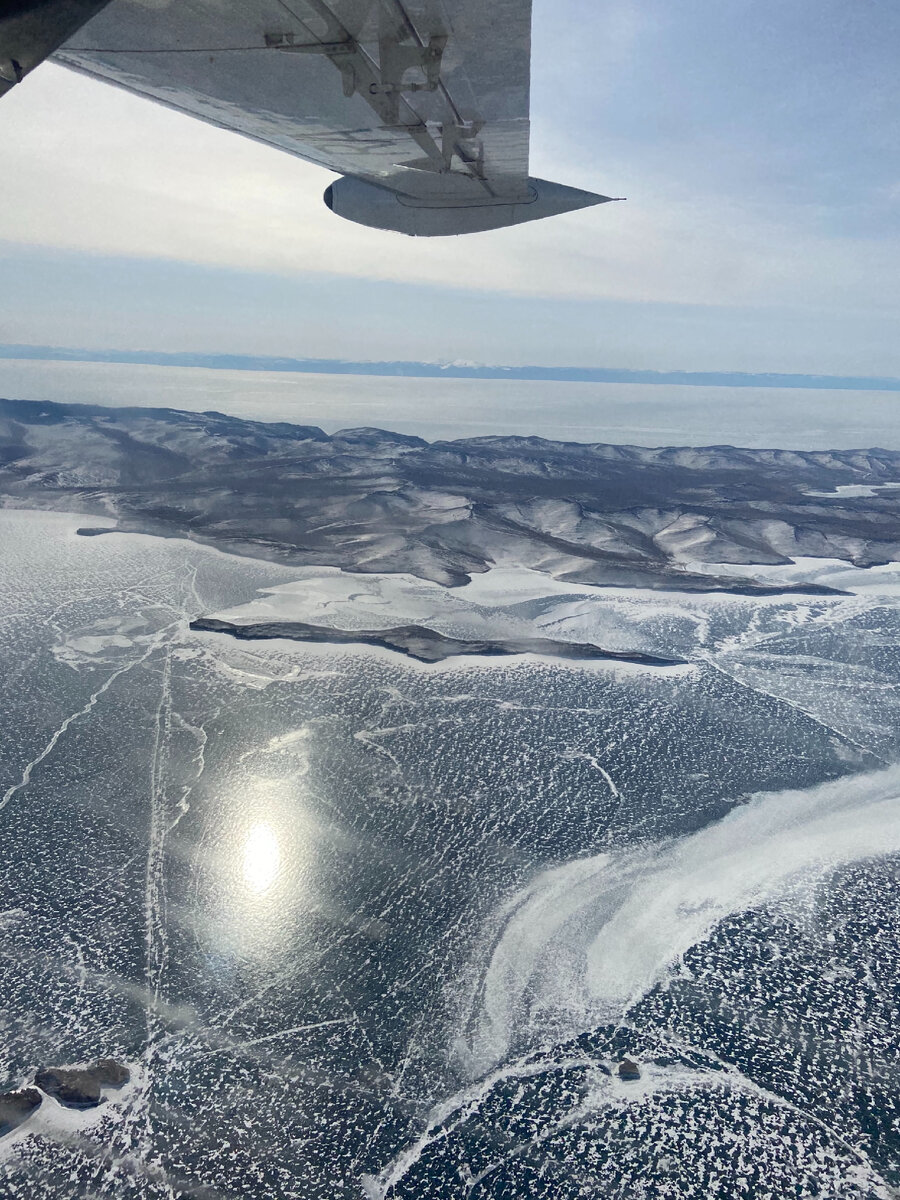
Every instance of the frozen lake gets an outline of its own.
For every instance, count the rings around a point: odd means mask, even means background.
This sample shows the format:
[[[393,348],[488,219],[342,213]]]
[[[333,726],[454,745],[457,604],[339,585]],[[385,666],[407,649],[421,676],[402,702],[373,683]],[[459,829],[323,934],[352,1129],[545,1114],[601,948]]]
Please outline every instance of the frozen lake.
[[[643,445],[730,445],[754,448],[840,449],[870,447],[900,449],[900,396],[896,393],[704,386],[535,382],[299,374],[124,364],[0,360],[0,397],[91,404],[158,406],[200,411],[213,409],[244,418],[318,425],[329,433],[341,428],[376,426],[433,440],[499,434],[535,435],[553,439]]]
[[[896,1012],[900,819],[897,586],[890,571],[850,596],[714,597],[577,588],[480,587],[477,618],[593,625],[641,647],[666,645],[689,660],[688,668],[572,667],[526,658],[496,664],[467,659],[434,670],[391,655],[191,633],[190,618],[255,602],[258,590],[296,583],[304,574],[177,540],[130,535],[79,538],[75,516],[0,510],[0,1089],[25,1083],[37,1068],[112,1056],[131,1064],[133,1084],[94,1111],[73,1114],[52,1102],[0,1143],[0,1193],[13,1199],[209,1197],[406,1198],[634,1196],[705,1197],[719,1184],[727,1195],[886,1197],[897,1183]],[[641,1080],[626,1084],[614,1072],[623,1053],[638,1061]],[[314,608],[343,595],[330,575],[309,600]]]

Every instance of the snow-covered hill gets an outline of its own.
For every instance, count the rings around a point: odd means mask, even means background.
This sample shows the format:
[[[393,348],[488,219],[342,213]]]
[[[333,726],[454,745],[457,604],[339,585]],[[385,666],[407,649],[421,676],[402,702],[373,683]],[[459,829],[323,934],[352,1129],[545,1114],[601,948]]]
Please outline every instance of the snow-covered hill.
[[[222,414],[0,401],[0,499],[6,506],[45,507],[117,518],[119,529],[183,536],[239,553],[311,566],[338,566],[356,572],[402,572],[453,587],[493,566],[528,568],[571,582],[703,590],[772,590],[744,570],[729,572],[729,564],[783,564],[798,556],[842,560],[860,566],[900,559],[900,494],[886,485],[900,483],[900,452],[879,449],[824,452],[746,450],[729,447],[663,448],[567,443],[520,437],[492,437],[433,443],[376,429],[345,430],[330,436],[315,427],[245,421]]]

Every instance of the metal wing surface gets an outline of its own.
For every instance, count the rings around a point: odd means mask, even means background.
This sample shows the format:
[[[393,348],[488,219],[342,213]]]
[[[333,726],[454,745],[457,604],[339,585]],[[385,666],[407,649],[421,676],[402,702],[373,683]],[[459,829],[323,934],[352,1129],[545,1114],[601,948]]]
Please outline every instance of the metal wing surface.
[[[58,48],[52,58],[66,66],[300,156],[343,175],[325,194],[334,211],[364,223],[419,234],[456,233],[500,226],[601,202],[608,198],[528,178],[531,0],[112,0]]]
[[[522,195],[527,177],[530,40],[530,0],[453,0],[452,4],[422,0],[291,0],[247,0],[243,3],[195,0],[152,6],[143,0],[115,0],[55,53],[57,61],[296,154],[341,173],[364,178],[413,197],[480,197],[486,191],[513,198]],[[452,154],[450,171],[441,169]]]

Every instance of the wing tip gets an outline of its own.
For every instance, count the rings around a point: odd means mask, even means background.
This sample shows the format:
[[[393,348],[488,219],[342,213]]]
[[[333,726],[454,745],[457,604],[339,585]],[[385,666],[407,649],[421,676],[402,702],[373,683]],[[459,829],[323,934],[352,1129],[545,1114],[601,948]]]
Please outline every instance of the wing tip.
[[[612,197],[571,186],[531,177],[529,182],[537,197],[548,210],[546,215],[577,210],[611,202],[622,201],[626,197]]]
[[[330,185],[324,195],[325,204],[338,215],[366,226],[417,236],[448,236],[489,231],[566,213],[625,198],[607,196],[533,177],[528,178],[528,198],[475,204],[441,204],[418,202],[391,189],[354,176],[343,176]]]

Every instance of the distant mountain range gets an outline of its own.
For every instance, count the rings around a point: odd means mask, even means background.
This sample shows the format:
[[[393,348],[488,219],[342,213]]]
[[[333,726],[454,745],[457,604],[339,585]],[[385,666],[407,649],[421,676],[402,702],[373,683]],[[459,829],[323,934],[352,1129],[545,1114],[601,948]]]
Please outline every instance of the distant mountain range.
[[[0,505],[49,508],[115,518],[119,529],[188,538],[238,553],[308,566],[335,566],[358,572],[404,572],[451,587],[494,566],[527,567],[573,583],[765,593],[780,590],[746,577],[727,564],[784,564],[799,556],[838,559],[863,566],[900,559],[900,517],[893,485],[900,483],[900,452],[883,450],[797,452],[726,447],[662,448],[569,443],[515,435],[432,442],[375,429],[344,430],[330,436],[317,427],[243,420],[220,414],[0,400]]]
[[[544,381],[775,388],[900,391],[900,378],[770,373],[658,371],[600,367],[561,366],[508,366],[479,364],[467,362],[433,363],[417,361],[364,361],[197,353],[193,352],[168,353],[140,350],[110,350],[12,344],[0,344],[0,359],[26,359],[47,361],[100,362],[250,371],[401,377]]]

